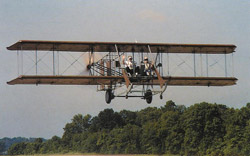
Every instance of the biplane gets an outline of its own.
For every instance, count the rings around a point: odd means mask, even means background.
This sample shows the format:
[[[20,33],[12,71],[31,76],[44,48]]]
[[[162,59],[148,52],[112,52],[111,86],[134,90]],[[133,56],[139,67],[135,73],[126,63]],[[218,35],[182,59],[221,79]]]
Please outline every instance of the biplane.
[[[13,50],[17,51],[18,61],[18,66],[24,62],[19,57],[23,57],[23,53],[32,51],[35,53],[33,61],[35,69],[35,74],[28,75],[18,72],[18,77],[8,82],[9,85],[22,84],[33,84],[38,85],[42,84],[55,85],[97,85],[97,91],[105,91],[105,101],[109,104],[112,99],[120,97],[126,98],[137,97],[145,100],[149,105],[152,101],[153,96],[158,94],[161,100],[168,86],[228,86],[236,84],[237,78],[228,76],[226,75],[221,77],[202,76],[196,75],[195,57],[197,54],[206,56],[215,54],[220,55],[227,55],[235,52],[236,45],[212,44],[180,44],[158,43],[143,43],[121,42],[98,42],[48,41],[22,40],[6,48],[9,50]],[[60,53],[68,52],[75,53],[87,53],[88,61],[85,68],[89,71],[87,75],[64,75],[56,72],[56,53]],[[169,62],[169,59],[163,56],[170,54],[185,54],[194,56],[194,76],[174,76],[163,72]],[[53,67],[52,74],[48,75],[39,75],[37,66],[39,63],[38,52],[44,52],[46,51],[52,53],[52,65]],[[133,74],[129,74],[124,63],[124,59],[126,59],[130,56],[132,64],[131,70]],[[143,61],[146,57],[150,62],[150,69],[149,67],[146,75],[145,73],[145,65]],[[98,53],[104,54],[100,58],[96,59]],[[136,68],[140,70],[136,72]],[[123,87],[123,91],[119,89]]]

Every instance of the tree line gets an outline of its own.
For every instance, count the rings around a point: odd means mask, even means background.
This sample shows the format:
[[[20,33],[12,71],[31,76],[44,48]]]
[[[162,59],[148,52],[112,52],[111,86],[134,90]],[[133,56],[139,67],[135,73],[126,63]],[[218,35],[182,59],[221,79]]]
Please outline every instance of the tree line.
[[[240,109],[229,108],[225,105],[219,104],[211,104],[205,102],[193,105],[187,108],[183,105],[177,105],[172,101],[168,101],[165,106],[159,108],[151,107],[135,112],[133,111],[123,110],[119,112],[114,112],[113,109],[106,109],[102,111],[96,116],[78,114],[74,116],[71,122],[66,124],[64,128],[64,133],[62,137],[54,136],[50,139],[46,141],[38,138],[32,143],[25,142],[13,144],[8,150],[8,154],[14,155],[23,154],[42,154],[65,153],[71,152],[88,153],[113,154],[168,154],[191,155],[250,155],[250,103]]]
[[[0,155],[2,154],[6,154],[9,147],[13,144],[23,142],[33,142],[37,139],[35,138],[29,138],[21,137],[17,137],[11,138],[5,137],[1,139],[0,140]],[[45,139],[41,139],[44,141],[45,141]]]

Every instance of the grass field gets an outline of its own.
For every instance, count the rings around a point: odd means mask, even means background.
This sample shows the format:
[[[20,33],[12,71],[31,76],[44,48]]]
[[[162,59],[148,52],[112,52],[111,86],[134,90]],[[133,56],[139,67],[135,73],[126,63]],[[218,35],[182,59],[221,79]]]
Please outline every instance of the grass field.
[[[62,156],[60,155],[65,156],[160,156],[158,155],[154,155],[140,154],[127,154],[129,155],[121,154],[95,154],[89,153],[91,154],[84,154],[76,153],[74,154],[46,154],[30,155],[16,155],[19,156]],[[165,155],[160,155],[161,156],[180,156],[178,155],[169,155],[163,154]],[[6,156],[14,156],[12,155],[3,155]]]

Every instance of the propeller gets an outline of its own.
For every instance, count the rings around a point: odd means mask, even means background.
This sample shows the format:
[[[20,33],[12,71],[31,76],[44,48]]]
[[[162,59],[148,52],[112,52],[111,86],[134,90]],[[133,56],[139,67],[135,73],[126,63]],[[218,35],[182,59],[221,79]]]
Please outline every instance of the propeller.
[[[93,64],[101,59],[102,59],[103,56],[101,54],[97,53],[90,53],[83,55],[83,61],[86,66],[86,67],[82,73],[80,74],[82,74],[87,72],[88,73],[91,68],[91,67]]]

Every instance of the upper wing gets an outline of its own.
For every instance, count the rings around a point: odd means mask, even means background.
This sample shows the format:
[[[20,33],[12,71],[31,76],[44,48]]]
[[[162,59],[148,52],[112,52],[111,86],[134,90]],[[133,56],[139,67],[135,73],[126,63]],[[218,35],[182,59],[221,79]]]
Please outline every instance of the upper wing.
[[[108,85],[116,83],[124,83],[124,78],[121,76],[21,76],[9,82],[6,82],[11,85],[20,84],[42,84],[61,85]],[[163,77],[164,80],[167,80],[167,85],[184,86],[222,86],[235,85],[237,80],[236,78],[232,77],[171,77],[167,76],[169,77]],[[137,81],[130,80],[134,83],[132,84],[139,85],[161,85],[156,77],[155,79],[149,82]]]
[[[6,48],[9,50],[27,50],[50,51],[61,51],[84,52],[90,51],[97,52],[116,52],[115,45],[120,52],[149,52],[149,46],[152,53],[162,52],[163,53],[193,53],[216,54],[226,54],[234,52],[236,45],[220,44],[181,44],[159,43],[143,43],[121,42],[83,42],[77,41],[79,42],[67,41],[46,41],[26,40],[22,40]]]

